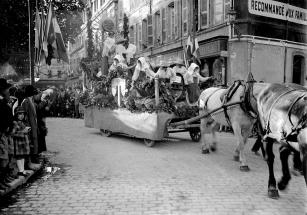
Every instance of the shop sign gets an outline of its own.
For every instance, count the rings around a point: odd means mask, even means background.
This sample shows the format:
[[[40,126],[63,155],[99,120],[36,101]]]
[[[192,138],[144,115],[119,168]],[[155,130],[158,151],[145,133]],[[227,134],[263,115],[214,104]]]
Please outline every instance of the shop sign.
[[[248,7],[249,13],[256,15],[268,17],[282,20],[286,20],[290,22],[299,23],[297,24],[307,25],[307,10],[302,8],[297,7],[287,4],[284,3],[271,0],[248,0]]]
[[[213,42],[207,43],[200,46],[199,51],[200,51],[200,55],[201,57],[206,56],[216,55],[220,53],[220,41],[215,41]]]

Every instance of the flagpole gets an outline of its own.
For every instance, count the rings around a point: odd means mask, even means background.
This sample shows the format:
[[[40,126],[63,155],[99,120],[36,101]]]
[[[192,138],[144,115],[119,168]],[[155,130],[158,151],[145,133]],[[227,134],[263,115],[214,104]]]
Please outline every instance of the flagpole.
[[[28,40],[29,44],[28,48],[29,54],[29,61],[30,77],[30,84],[33,85],[34,83],[34,74],[33,74],[34,72],[32,68],[32,64],[31,47],[31,13],[30,0],[28,0],[28,21],[29,29],[28,36],[29,36]]]

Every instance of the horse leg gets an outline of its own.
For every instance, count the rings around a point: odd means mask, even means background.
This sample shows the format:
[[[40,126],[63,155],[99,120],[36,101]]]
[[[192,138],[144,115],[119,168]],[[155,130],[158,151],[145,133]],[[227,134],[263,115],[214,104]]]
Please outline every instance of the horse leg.
[[[295,150],[294,149],[293,158],[293,167],[292,174],[296,176],[297,176],[301,175],[302,171],[302,163],[300,155],[300,152]]]
[[[266,143],[266,149],[267,155],[266,153],[267,159],[267,164],[269,169],[269,173],[268,190],[268,195],[270,198],[277,199],[279,198],[278,190],[276,188],[276,180],[274,174],[274,160],[275,156],[273,152],[273,146],[274,140],[270,138],[267,138]]]
[[[219,124],[215,122],[213,122],[212,126],[211,124],[212,138],[212,144],[210,146],[210,150],[214,152],[215,151],[217,150],[217,143],[216,132],[219,128]]]
[[[305,149],[303,157],[303,165],[302,163],[303,168],[303,172],[305,180],[306,185],[307,187],[307,149]]]
[[[290,148],[288,146],[284,145],[283,144],[280,148],[280,156],[282,167],[282,173],[283,173],[282,177],[278,183],[278,186],[279,190],[285,190],[291,178],[290,171],[289,172],[288,158],[291,152]]]
[[[200,129],[201,131],[201,148],[202,154],[208,154],[210,152],[208,143],[206,141],[205,136],[207,128],[207,120],[205,119],[201,119]]]
[[[236,154],[235,154],[234,158],[238,156],[239,154],[240,166],[240,170],[243,171],[249,171],[249,168],[247,164],[246,163],[246,158],[244,152],[244,148],[247,138],[244,134],[244,138],[242,134],[242,129],[240,125],[237,123],[233,123],[233,127],[234,133],[237,137],[239,142],[236,150],[235,151]]]

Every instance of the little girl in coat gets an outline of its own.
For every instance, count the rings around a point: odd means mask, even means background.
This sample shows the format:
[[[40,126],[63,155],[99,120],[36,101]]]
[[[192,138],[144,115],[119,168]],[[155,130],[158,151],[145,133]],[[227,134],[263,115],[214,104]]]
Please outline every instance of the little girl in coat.
[[[27,178],[28,174],[25,170],[25,159],[30,153],[30,145],[29,133],[31,129],[30,127],[26,126],[25,121],[25,113],[24,109],[20,106],[15,109],[15,113],[14,118],[15,116],[14,126],[14,130],[12,135],[14,143],[15,149],[15,150],[14,154],[17,161],[18,173],[19,176],[23,176]]]

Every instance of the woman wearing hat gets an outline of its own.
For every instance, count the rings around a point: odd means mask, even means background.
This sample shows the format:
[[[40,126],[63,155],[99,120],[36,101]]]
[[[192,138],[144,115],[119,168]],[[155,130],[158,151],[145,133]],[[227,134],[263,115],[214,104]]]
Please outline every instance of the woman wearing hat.
[[[154,87],[153,80],[156,74],[154,72],[151,67],[151,66],[144,57],[140,57],[137,61],[137,65],[136,66],[132,77],[132,81],[130,90],[133,96],[134,95],[135,95],[139,97],[145,97],[153,94],[154,92]]]
[[[5,190],[8,186],[9,188],[8,182],[9,184],[15,178],[10,177],[9,160],[9,142],[10,134],[13,128],[13,115],[11,109],[8,104],[10,97],[9,93],[9,89],[11,86],[5,79],[1,78],[0,79],[0,120],[1,118],[0,125],[0,190]]]
[[[23,100],[21,105],[26,113],[27,124],[30,125],[31,129],[30,136],[30,158],[27,160],[26,165],[28,169],[33,170],[37,170],[41,167],[38,163],[38,134],[37,119],[36,110],[34,102],[33,96],[38,94],[39,93],[37,89],[33,86],[28,84],[25,88],[25,99]]]
[[[166,79],[170,80],[176,76],[176,73],[174,73],[173,69],[171,69],[169,64],[163,61],[161,63],[160,61],[159,69],[156,74],[156,76],[160,78],[161,79]]]
[[[173,69],[175,73],[178,73],[182,75],[183,77],[186,74],[187,70],[187,69],[183,60],[178,58],[178,60],[177,58],[173,64],[174,65]]]
[[[188,69],[188,70],[184,76],[185,85],[187,85],[187,89],[189,100],[188,102],[193,103],[197,102],[199,98],[200,94],[200,89],[198,85],[200,82],[204,82],[208,81],[213,78],[211,77],[202,77],[200,74],[200,69],[198,65],[194,63],[192,63]]]

